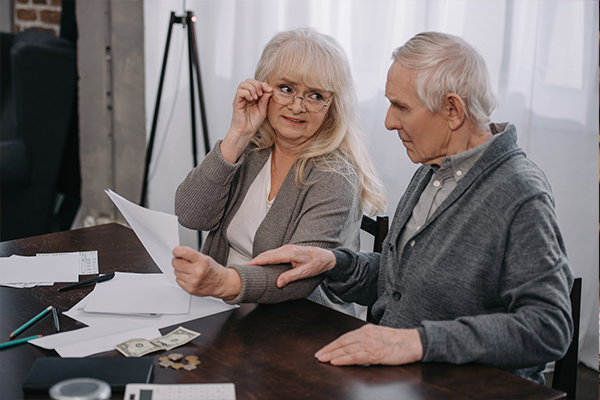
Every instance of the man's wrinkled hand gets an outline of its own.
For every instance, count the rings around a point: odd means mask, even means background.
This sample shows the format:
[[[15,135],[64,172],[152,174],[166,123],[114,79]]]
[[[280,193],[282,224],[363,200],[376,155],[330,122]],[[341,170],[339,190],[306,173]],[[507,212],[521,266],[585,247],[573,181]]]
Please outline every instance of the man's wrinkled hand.
[[[291,282],[301,279],[309,278],[323,273],[334,267],[336,262],[334,254],[329,250],[319,248],[293,245],[286,245],[279,248],[262,253],[248,263],[248,265],[271,265],[276,264],[291,263],[292,269],[283,273],[278,277],[277,285],[280,289]]]
[[[398,329],[368,324],[360,328],[343,335],[317,352],[315,356],[320,362],[328,362],[334,365],[362,365],[367,364],[400,365],[420,361],[423,356],[423,349],[419,334],[416,329]]]

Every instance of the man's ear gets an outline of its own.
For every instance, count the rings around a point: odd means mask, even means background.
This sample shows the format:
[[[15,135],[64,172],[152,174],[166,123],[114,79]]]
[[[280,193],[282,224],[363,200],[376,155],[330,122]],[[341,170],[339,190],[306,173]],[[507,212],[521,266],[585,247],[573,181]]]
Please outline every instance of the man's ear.
[[[458,129],[462,126],[466,119],[465,112],[465,105],[462,99],[457,94],[453,93],[449,93],[444,96],[444,108],[449,128],[454,131]]]

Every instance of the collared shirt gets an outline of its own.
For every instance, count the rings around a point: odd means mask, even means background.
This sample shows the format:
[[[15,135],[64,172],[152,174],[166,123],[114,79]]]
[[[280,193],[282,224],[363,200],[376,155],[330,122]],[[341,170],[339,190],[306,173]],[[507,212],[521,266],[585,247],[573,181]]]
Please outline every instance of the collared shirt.
[[[471,168],[478,160],[496,138],[501,135],[495,133],[491,139],[480,145],[458,154],[443,158],[440,166],[432,165],[434,172],[429,183],[421,195],[416,205],[410,218],[407,222],[399,236],[398,245],[398,260],[400,260],[402,255],[402,250],[412,237],[425,223],[454,189]],[[492,127],[492,132],[497,132],[497,130]]]

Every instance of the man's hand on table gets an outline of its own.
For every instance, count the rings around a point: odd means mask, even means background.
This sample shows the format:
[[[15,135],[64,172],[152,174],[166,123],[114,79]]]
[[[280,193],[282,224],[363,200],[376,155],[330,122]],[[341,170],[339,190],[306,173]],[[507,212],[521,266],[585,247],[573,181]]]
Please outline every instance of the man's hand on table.
[[[369,324],[343,335],[317,352],[315,356],[320,362],[328,362],[334,365],[376,364],[391,365],[400,365],[420,361],[423,356],[423,349],[419,334],[416,329],[397,329]],[[281,288],[293,281],[319,275],[335,267],[336,260],[332,251],[320,248],[290,245],[284,246],[261,254],[247,264],[254,265],[263,265],[287,263],[291,263],[293,268],[281,274],[277,281],[277,286]]]
[[[317,352],[315,356],[320,362],[328,362],[334,365],[360,365],[367,364],[400,365],[420,361],[423,356],[423,349],[419,334],[416,329],[398,329],[370,324],[366,325],[343,335]]]
[[[187,292],[193,295],[200,296],[211,296],[223,299],[232,299],[240,293],[241,289],[241,280],[239,274],[234,269],[226,268],[219,264],[210,257],[203,254],[189,247],[183,246],[174,247],[172,264],[176,278],[176,282]]]
[[[323,273],[331,269],[335,266],[336,260],[334,254],[329,250],[320,248],[292,245],[285,245],[280,248],[264,252],[249,262],[248,265],[267,265],[287,263],[292,263],[292,269],[283,273],[278,277],[277,286],[281,288],[293,281],[312,277]]]

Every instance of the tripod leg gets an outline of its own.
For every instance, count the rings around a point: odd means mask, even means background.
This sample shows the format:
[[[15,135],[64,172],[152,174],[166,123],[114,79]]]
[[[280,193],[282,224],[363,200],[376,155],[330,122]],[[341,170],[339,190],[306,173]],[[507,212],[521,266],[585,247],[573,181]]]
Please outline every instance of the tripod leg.
[[[192,13],[188,10],[186,18],[188,38],[188,62],[189,70],[190,92],[191,117],[192,131],[192,151],[194,167],[198,166],[197,155],[196,122],[195,107],[194,75],[193,71],[195,65],[196,71],[198,71],[199,65],[197,64],[197,60],[195,56],[196,52],[195,48],[194,29],[193,21],[195,18]],[[201,250],[202,242],[202,235],[201,231],[197,231],[198,241],[198,249]],[[202,101],[200,96],[200,104],[202,108]],[[198,95],[202,95],[200,91]],[[204,115],[203,117],[202,116],[204,122]]]
[[[189,70],[190,92],[191,119],[192,129],[192,147],[193,163],[193,167],[196,167],[198,163],[197,158],[196,128],[195,101],[194,81],[193,66],[194,66],[192,37],[193,33],[193,25],[190,25],[191,21],[190,12],[188,12],[186,19],[187,27],[188,49],[188,62]]]
[[[146,200],[149,168],[151,160],[156,131],[158,117],[165,75],[172,30],[173,26],[176,21],[175,13],[171,12],[168,31],[160,77],[158,90],[152,123],[151,131],[146,153],[141,198],[140,203],[141,207],[146,205]]]
[[[210,153],[210,146],[207,123],[206,115],[205,111],[200,66],[197,48],[197,44],[195,34],[195,17],[191,11],[187,11],[188,31],[188,35],[190,46],[189,55],[190,53],[190,58],[193,57],[193,65],[195,66],[196,76],[196,80],[198,87],[198,91],[203,137],[204,142],[205,154]],[[203,239],[203,235],[200,230],[198,233],[198,249],[201,251]],[[196,145],[195,128],[194,131],[194,152],[196,152]]]
[[[198,89],[200,107],[204,144],[205,150],[205,154],[208,154],[211,150],[208,132],[207,122],[205,110],[202,83],[201,76],[199,59],[195,34],[195,18],[192,12],[188,11],[189,26],[189,30],[191,33],[191,40],[193,52],[194,59],[194,63],[196,67],[196,73]]]

